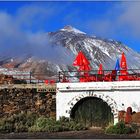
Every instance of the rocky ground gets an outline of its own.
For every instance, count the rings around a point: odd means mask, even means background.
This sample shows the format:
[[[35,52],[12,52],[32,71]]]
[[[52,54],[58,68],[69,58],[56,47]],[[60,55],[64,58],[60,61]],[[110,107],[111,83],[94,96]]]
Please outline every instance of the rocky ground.
[[[136,139],[136,138],[138,139],[140,138],[140,134],[135,134],[123,135],[125,134],[119,135],[109,135],[105,134],[103,130],[98,130],[92,129],[92,130],[76,131],[62,132],[50,133],[46,132],[30,133],[14,133],[4,134],[0,134],[0,138],[3,139],[40,139],[38,138],[43,139],[133,139],[131,138]]]

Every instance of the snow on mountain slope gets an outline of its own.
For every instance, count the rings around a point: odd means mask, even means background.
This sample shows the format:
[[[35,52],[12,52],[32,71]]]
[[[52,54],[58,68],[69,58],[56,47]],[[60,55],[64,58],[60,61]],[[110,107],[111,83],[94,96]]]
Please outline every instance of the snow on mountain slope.
[[[115,66],[116,59],[121,57],[122,52],[124,52],[126,55],[128,63],[128,67],[131,69],[136,69],[140,68],[140,54],[136,52],[130,48],[120,42],[114,41],[116,40],[105,39],[99,38],[95,36],[93,37],[86,34],[79,34],[65,30],[58,30],[60,31],[50,33],[50,38],[53,38],[53,43],[58,43],[62,45],[64,47],[70,49],[73,53],[75,55],[77,54],[79,50],[82,50],[86,55],[89,59],[92,67],[93,69],[97,69],[100,63],[102,63],[104,67],[104,69],[113,69]]]

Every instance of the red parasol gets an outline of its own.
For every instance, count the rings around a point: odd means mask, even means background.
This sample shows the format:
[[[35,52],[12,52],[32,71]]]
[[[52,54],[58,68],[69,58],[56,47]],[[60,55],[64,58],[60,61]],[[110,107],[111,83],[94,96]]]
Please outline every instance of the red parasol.
[[[90,64],[88,60],[84,54],[82,53],[83,64],[85,65],[89,65]]]
[[[121,59],[121,64],[120,65],[122,69],[127,70],[127,66],[126,57],[124,53],[123,51]]]
[[[103,67],[101,63],[99,66],[98,73],[98,74],[102,75],[103,73]]]
[[[122,74],[119,76],[119,80],[127,80],[128,78],[127,66],[126,57],[124,53],[124,51],[122,54],[120,66],[121,68],[120,73]]]
[[[89,65],[90,64],[88,60],[85,56],[81,50],[76,57],[73,63],[73,66],[78,66]]]
[[[91,69],[92,68],[88,65],[84,65],[79,67],[79,71],[90,71]]]
[[[49,84],[49,80],[45,80],[45,82],[44,80],[45,84]]]
[[[85,55],[84,55],[82,51],[80,51],[76,57],[73,63],[73,66],[79,66],[79,69],[78,69],[81,75],[82,76],[84,76],[79,79],[81,83],[82,82],[87,82],[89,77],[89,73],[88,73],[91,69],[90,64],[88,60]],[[80,72],[84,71],[84,73],[82,73]]]
[[[82,58],[82,52],[80,51],[76,57],[73,63],[73,66],[78,66],[83,65]]]

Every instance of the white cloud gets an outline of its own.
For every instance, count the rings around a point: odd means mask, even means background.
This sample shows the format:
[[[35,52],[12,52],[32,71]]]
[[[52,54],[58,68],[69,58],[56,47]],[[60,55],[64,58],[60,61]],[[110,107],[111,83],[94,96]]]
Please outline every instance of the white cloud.
[[[59,63],[61,64],[63,63],[68,64],[73,62],[69,59],[71,58],[66,57],[67,53],[68,53],[70,57],[71,54],[66,49],[60,46],[51,46],[47,35],[44,31],[40,30],[42,26],[43,25],[39,25],[55,13],[56,15],[55,8],[56,7],[51,6],[51,8],[49,8],[49,4],[47,7],[30,5],[31,6],[26,6],[21,8],[18,10],[16,15],[11,15],[5,12],[0,11],[0,58],[3,54],[4,55],[9,57],[20,56],[31,54],[34,56],[44,59],[46,59],[55,63]],[[36,27],[37,32],[32,32],[32,27]],[[62,58],[63,55],[66,58]],[[39,26],[41,27],[39,29],[38,25]]]
[[[114,36],[117,34],[129,36],[139,39],[140,37],[140,2],[138,1],[136,2],[123,2],[114,4],[114,6],[109,9],[107,13],[103,15],[101,19],[94,20],[88,21],[87,25],[92,29],[93,33],[97,34],[98,35],[107,37],[110,36]]]
[[[39,6],[41,5],[35,6],[37,5],[29,5],[31,6],[26,6],[21,8],[18,10],[16,20],[17,24],[23,27],[23,26],[29,29],[32,29],[33,26],[36,26],[37,29],[37,26],[39,30],[41,26],[45,24],[51,15],[52,16],[55,12],[54,10],[55,10],[53,6],[51,7],[50,5],[43,7],[45,6]]]
[[[124,9],[123,13],[118,17],[118,21],[120,26],[126,26],[124,27],[128,28],[128,33],[132,33],[134,36],[140,38],[137,36],[140,36],[140,13],[139,15],[140,11],[140,2],[129,2],[125,4],[125,3],[122,4],[122,8]]]
[[[15,15],[11,15],[8,13],[1,11],[0,12],[0,50],[1,54],[5,54],[13,56],[16,54],[22,54],[31,51],[31,47],[35,44],[33,43],[36,42],[36,47],[38,44],[38,46],[40,45],[39,42],[42,41],[40,36],[42,36],[43,32],[42,33],[39,31],[41,33],[35,32],[34,35],[35,40],[32,40],[32,26],[36,26],[34,24],[34,22],[39,23],[41,22],[48,17],[49,17],[49,13],[51,13],[49,9],[45,9],[45,7],[30,5],[31,6],[26,6],[19,9]],[[29,28],[26,30],[24,29]],[[37,39],[38,38],[40,39]]]

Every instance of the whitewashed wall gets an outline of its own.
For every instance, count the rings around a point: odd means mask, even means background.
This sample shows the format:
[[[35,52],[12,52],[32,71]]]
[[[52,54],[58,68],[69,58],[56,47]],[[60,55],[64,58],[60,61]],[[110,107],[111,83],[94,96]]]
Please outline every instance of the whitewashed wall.
[[[118,111],[121,110],[127,109],[127,107],[131,106],[133,111],[137,111],[136,112],[140,111],[140,81],[118,81],[114,82],[100,82],[72,83],[58,83],[57,86],[56,105],[56,114],[57,120],[62,116],[70,117],[70,111],[72,108],[80,99],[91,96],[91,97],[95,97],[100,98],[104,101],[108,103],[112,110],[114,115],[114,122],[115,124],[118,120]]]

